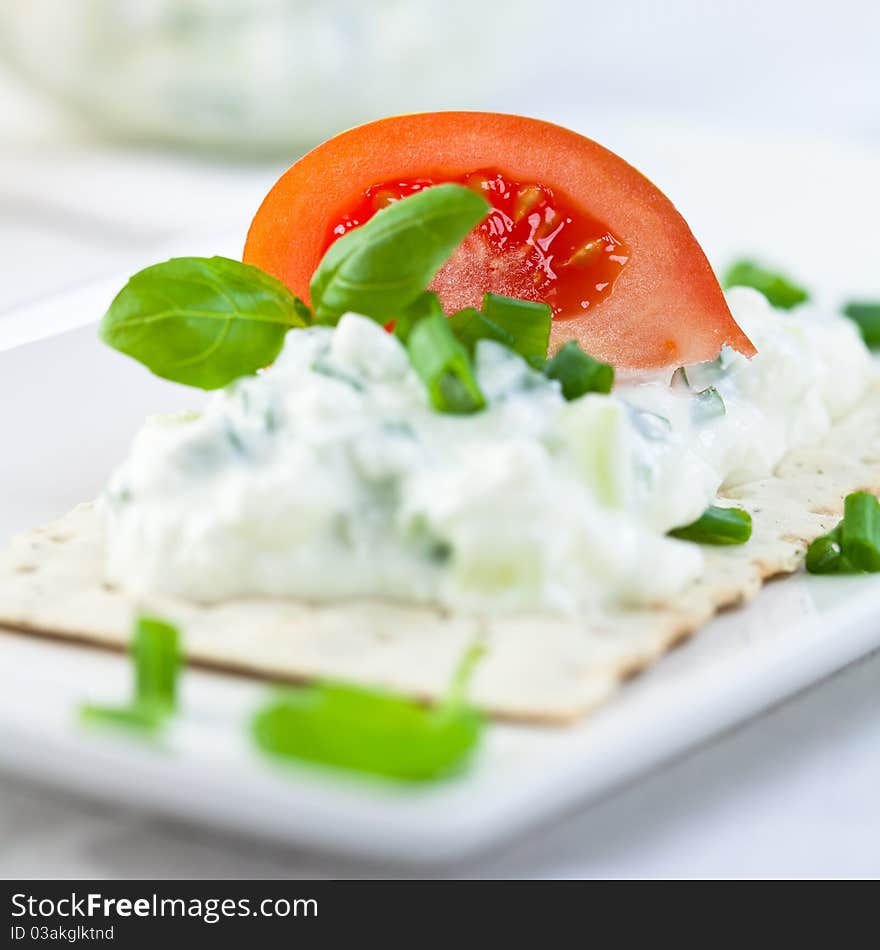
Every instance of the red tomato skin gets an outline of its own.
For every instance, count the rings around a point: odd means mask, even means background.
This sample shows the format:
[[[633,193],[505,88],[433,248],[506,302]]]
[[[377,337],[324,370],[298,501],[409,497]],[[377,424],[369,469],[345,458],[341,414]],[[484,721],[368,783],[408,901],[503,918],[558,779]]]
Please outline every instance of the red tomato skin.
[[[498,168],[513,180],[538,183],[559,190],[626,243],[631,255],[608,296],[583,315],[554,321],[550,348],[555,349],[569,339],[577,339],[585,350],[623,370],[657,370],[714,359],[725,344],[750,357],[756,350],[732,317],[716,278],[696,238],[672,203],[644,176],[618,156],[592,140],[549,122],[517,116],[482,112],[414,113],[383,119],[341,133],[308,153],[285,172],[267,195],[251,224],[242,258],[279,278],[307,302],[309,281],[321,258],[329,222],[336,220],[374,184],[397,177],[450,180],[484,167]]]

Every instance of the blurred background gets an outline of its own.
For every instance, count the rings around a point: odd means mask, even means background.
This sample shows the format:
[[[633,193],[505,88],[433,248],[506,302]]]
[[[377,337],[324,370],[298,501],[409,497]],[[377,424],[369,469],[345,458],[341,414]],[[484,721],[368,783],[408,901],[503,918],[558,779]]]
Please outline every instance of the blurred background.
[[[372,0],[0,0],[0,310],[103,274],[128,270],[174,248],[234,253],[260,199],[280,170],[306,149],[348,126],[386,114],[429,108],[484,108],[526,113],[569,124],[619,150],[671,191],[690,162],[707,162],[706,142],[724,151],[757,140],[821,146],[845,142],[875,158],[880,147],[880,5],[872,0],[715,0],[634,0],[612,4],[590,0]],[[697,134],[700,150],[686,147]]]

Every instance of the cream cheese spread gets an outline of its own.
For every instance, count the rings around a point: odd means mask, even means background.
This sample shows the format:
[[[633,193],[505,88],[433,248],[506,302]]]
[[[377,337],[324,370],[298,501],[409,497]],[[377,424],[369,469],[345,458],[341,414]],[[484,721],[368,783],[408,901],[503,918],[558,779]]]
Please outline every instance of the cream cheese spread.
[[[259,596],[328,600],[373,596],[475,611],[586,610],[603,604],[667,602],[701,573],[703,558],[699,545],[666,537],[669,530],[697,519],[721,487],[767,476],[789,449],[819,441],[833,423],[857,404],[873,378],[875,364],[850,321],[803,306],[792,314],[775,311],[758,292],[739,287],[727,295],[734,317],[759,350],[751,361],[726,348],[716,362],[686,368],[670,380],[627,381],[608,395],[591,394],[566,403],[558,383],[533,370],[516,353],[488,340],[477,344],[476,374],[487,401],[486,410],[463,417],[434,412],[401,344],[376,323],[351,313],[336,326],[289,331],[283,352],[270,370],[239,380],[211,398],[205,413],[148,419],[103,497],[109,581],[137,593],[162,592],[204,602]]]

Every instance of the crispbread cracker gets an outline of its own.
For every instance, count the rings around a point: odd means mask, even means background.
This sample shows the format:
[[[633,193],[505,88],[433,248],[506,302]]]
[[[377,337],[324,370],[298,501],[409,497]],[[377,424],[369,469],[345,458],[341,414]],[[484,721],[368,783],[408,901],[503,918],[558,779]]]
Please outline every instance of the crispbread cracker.
[[[199,606],[164,597],[137,600],[102,583],[103,545],[101,521],[92,504],[82,505],[58,521],[20,536],[0,556],[0,624],[7,629],[117,648],[127,647],[133,614],[144,609],[177,622],[184,632],[186,654],[194,665],[292,681],[322,676],[385,687],[429,700],[441,697],[464,650],[477,637],[483,637],[487,646],[470,691],[475,704],[502,718],[561,724],[576,719],[606,700],[625,677],[646,667],[722,608],[755,597],[765,577],[797,570],[809,541],[829,530],[839,520],[844,496],[855,489],[880,489],[880,390],[874,390],[855,412],[836,425],[821,445],[790,452],[770,478],[745,484],[726,492],[723,498],[752,512],[755,531],[746,546],[706,549],[706,573],[671,605],[639,609],[615,609],[579,619],[539,615],[483,619],[377,601],[361,601],[328,605],[258,599]]]

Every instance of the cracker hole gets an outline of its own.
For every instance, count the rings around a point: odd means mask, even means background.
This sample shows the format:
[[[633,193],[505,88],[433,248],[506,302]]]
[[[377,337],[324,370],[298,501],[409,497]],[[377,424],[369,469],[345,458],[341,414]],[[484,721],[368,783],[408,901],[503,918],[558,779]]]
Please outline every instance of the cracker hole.
[[[37,569],[36,565],[28,564],[19,564],[14,569],[15,573],[21,574],[25,575],[35,573]]]
[[[49,540],[55,543],[64,543],[70,540],[71,535],[59,533],[56,533],[49,536]]]

